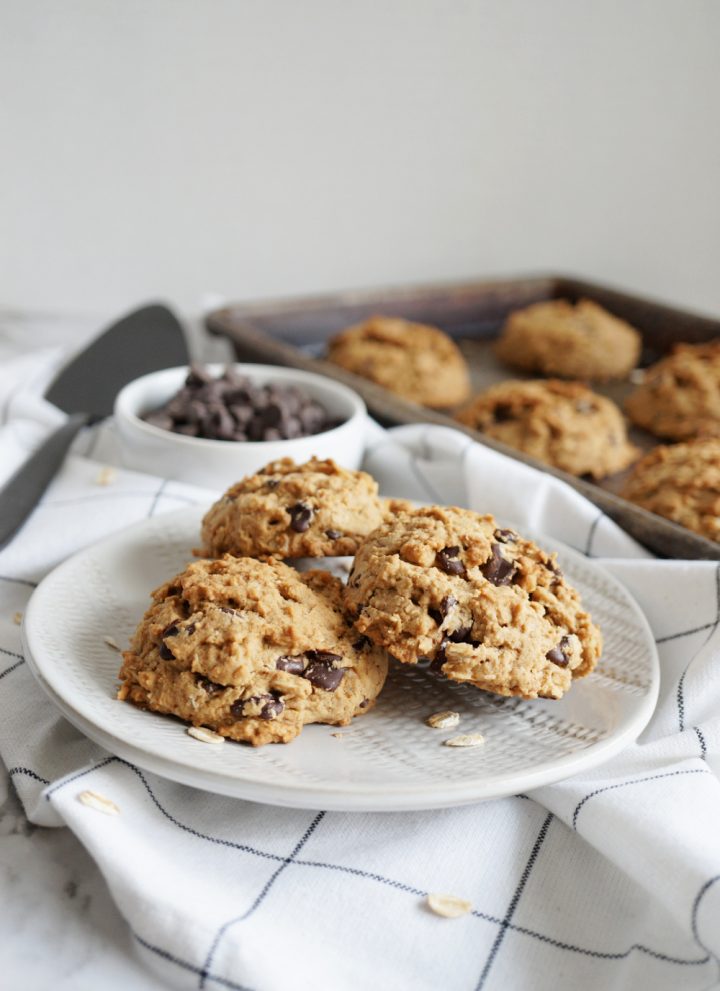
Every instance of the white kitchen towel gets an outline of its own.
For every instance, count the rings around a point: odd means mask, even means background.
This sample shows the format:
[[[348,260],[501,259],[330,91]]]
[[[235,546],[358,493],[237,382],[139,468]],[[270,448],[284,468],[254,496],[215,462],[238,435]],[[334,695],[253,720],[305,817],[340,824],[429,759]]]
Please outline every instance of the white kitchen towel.
[[[0,555],[0,752],[31,819],[41,825],[70,827],[97,862],[134,937],[139,954],[172,987],[282,991],[364,991],[368,989],[467,991],[521,989],[697,989],[717,986],[720,961],[720,572],[715,562],[655,561],[594,507],[565,485],[443,428],[417,426],[372,435],[365,464],[388,494],[467,505],[553,535],[603,563],[636,597],[648,617],[661,653],[662,681],[657,712],[639,742],[594,772],[521,796],[450,810],[388,815],[293,811],[216,797],[161,779],[99,749],[62,718],[37,686],[24,662],[15,613],[22,613],[35,586],[54,565],[94,540],[140,519],[213,497],[202,490],[119,469],[111,479],[102,469],[112,455],[112,429],[79,439],[79,450],[91,450],[94,458],[73,454],[20,535]],[[4,362],[0,375],[0,477],[55,418],[35,392],[55,354],[36,355],[31,368],[24,358]],[[471,900],[473,913],[452,921],[432,915],[423,904],[427,892],[448,892]],[[110,797],[122,812],[107,816],[76,801],[85,788]]]

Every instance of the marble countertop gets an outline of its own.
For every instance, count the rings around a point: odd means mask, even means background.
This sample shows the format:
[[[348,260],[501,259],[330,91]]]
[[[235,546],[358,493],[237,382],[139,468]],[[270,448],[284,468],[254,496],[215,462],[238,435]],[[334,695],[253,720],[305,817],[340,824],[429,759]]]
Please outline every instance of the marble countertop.
[[[137,957],[126,924],[114,904],[100,871],[69,829],[37,827],[28,821],[5,770],[0,767],[0,928],[3,934],[0,944],[0,984],[9,991],[91,991],[128,991],[151,991],[168,987],[147,970]]]

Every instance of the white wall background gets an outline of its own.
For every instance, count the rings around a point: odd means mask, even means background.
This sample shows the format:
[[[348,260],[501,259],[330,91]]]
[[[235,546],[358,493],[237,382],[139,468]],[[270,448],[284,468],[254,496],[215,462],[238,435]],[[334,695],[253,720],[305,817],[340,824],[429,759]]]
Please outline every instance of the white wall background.
[[[0,0],[0,303],[14,307],[108,312],[158,294],[193,312],[206,291],[241,298],[488,274],[559,270],[595,277],[720,315],[720,2],[714,0],[310,0]]]

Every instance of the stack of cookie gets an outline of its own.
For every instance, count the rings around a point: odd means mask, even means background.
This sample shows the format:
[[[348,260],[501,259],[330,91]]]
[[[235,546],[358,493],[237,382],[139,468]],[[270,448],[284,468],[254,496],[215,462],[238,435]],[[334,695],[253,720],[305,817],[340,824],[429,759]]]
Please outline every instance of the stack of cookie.
[[[389,663],[430,664],[437,674],[496,694],[557,699],[594,667],[601,653],[601,636],[552,556],[511,530],[499,528],[491,517],[452,507],[414,508],[410,503],[380,499],[375,481],[364,472],[348,471],[325,459],[295,465],[286,458],[237,483],[207,512],[202,525],[202,557],[153,593],[153,599],[123,660],[119,698],[254,745],[292,740],[308,722],[343,725],[372,709],[385,681]],[[346,586],[326,569],[299,571],[282,559],[354,556]]]
[[[586,381],[606,382],[627,377],[639,359],[642,342],[638,331],[587,299],[574,304],[564,300],[550,300],[514,312],[508,317],[496,346],[497,356],[506,364],[524,372],[553,377],[547,379],[506,381],[488,389],[457,414],[458,421],[573,475],[601,479],[624,470],[641,455],[639,449],[629,442],[624,417],[614,402],[588,388]]]
[[[623,413],[612,400],[592,390],[586,383],[627,380],[636,368],[642,347],[639,331],[590,300],[569,301],[560,299],[537,303],[508,315],[495,349],[501,362],[526,374],[544,377],[501,381],[470,399],[469,369],[462,354],[450,337],[438,328],[393,317],[376,316],[341,332],[329,341],[328,359],[406,399],[431,408],[453,410],[456,420],[566,473],[598,481],[613,476],[638,463],[620,491],[625,498],[714,540],[720,540],[720,341],[697,345],[679,344],[672,354],[645,372],[643,383],[627,398],[626,411],[633,424],[657,438],[679,442],[672,447],[657,447],[638,462],[642,450],[630,441]]]
[[[670,445],[656,447],[637,464],[622,493],[627,498],[649,510],[677,522],[714,541],[720,540],[720,340],[701,344],[679,344],[670,355],[645,371],[643,382],[627,400],[626,410],[635,424],[660,438],[677,442]]]
[[[626,499],[717,541],[720,537],[720,340],[697,345],[679,344],[671,355],[640,374],[642,382],[626,400],[625,409],[634,425],[658,438],[680,443],[656,447],[638,462],[620,492]],[[580,383],[552,381],[504,383],[487,392],[457,416],[459,420],[571,473],[599,478],[620,471],[638,459],[640,451],[627,441],[624,422],[618,408],[606,398],[593,394]],[[587,300],[574,306],[562,300],[534,305],[509,317],[497,346],[498,357],[510,364],[531,372],[605,381],[625,378],[633,371],[640,354],[640,335],[631,327]]]
[[[563,299],[536,304],[509,316],[496,350],[502,361],[525,372],[558,377],[547,380],[514,380],[500,383],[473,398],[456,416],[458,421],[571,474],[601,478],[623,470],[639,457],[640,451],[628,442],[624,418],[615,404],[577,381],[565,382],[561,379],[607,380],[625,377],[636,364],[640,351],[640,336],[632,327],[603,310],[597,304],[584,300],[574,306]],[[329,341],[328,360],[381,385],[405,399],[436,409],[455,409],[470,398],[470,379],[468,365],[454,341],[438,328],[396,318],[376,316],[337,335]]]

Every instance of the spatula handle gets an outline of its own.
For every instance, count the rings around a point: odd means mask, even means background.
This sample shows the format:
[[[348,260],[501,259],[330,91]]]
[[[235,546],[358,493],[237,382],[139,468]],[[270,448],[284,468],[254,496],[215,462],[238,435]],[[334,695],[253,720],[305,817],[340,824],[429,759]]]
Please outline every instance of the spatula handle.
[[[9,480],[0,491],[0,550],[4,547],[16,534],[33,511],[48,485],[60,467],[73,440],[81,428],[89,422],[89,417],[83,413],[71,414],[66,422],[53,433],[46,440]]]

